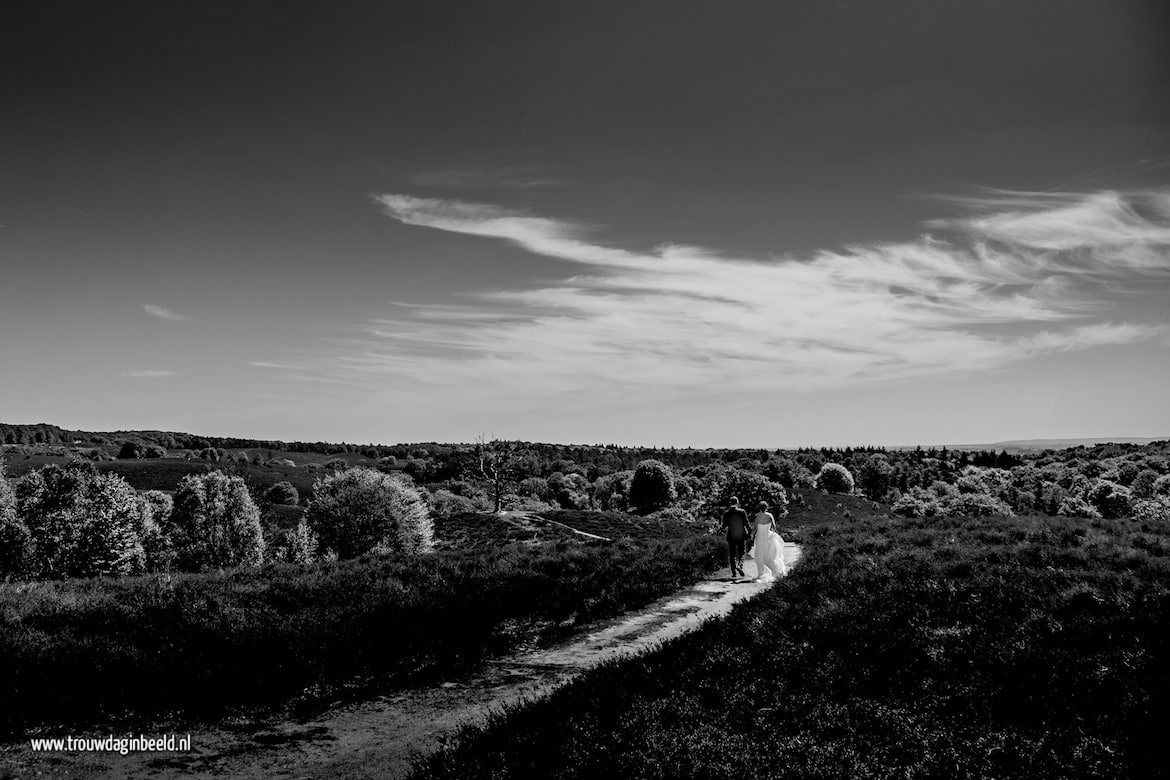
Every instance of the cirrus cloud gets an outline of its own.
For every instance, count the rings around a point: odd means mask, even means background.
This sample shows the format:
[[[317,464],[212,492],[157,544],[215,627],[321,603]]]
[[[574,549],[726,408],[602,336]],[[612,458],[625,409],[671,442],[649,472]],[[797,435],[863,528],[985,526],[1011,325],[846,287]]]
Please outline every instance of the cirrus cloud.
[[[430,388],[469,386],[503,397],[565,393],[588,394],[654,389],[669,395],[725,391],[759,393],[815,389],[993,369],[1047,354],[1129,344],[1168,334],[1164,320],[1129,321],[1114,299],[1170,280],[1170,192],[1086,194],[997,193],[968,201],[969,216],[929,225],[943,234],[897,243],[858,245],[801,256],[740,257],[705,248],[668,244],[648,249],[615,248],[593,239],[584,225],[483,204],[391,193],[374,197],[386,215],[406,225],[509,242],[529,252],[563,263],[563,280],[539,287],[522,285],[478,293],[462,303],[428,307],[405,303],[354,326],[350,335],[334,340],[328,357],[314,360],[315,370],[373,386],[389,380]]]

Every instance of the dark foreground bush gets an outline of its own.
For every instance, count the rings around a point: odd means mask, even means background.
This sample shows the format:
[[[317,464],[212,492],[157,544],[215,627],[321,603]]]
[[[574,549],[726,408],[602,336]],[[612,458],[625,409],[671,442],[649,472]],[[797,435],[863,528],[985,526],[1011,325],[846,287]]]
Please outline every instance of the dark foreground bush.
[[[487,731],[466,731],[462,742],[433,757],[416,775],[429,778],[537,777],[714,778],[1166,777],[1163,725],[1170,715],[1170,531],[1165,525],[1116,520],[1001,518],[866,519],[809,530],[803,561],[786,581],[720,620],[650,656],[598,670],[543,702],[501,717]]]
[[[515,625],[545,626],[606,616],[649,601],[699,577],[721,559],[719,541],[709,536],[645,543],[588,544],[560,542],[469,553],[449,551],[421,557],[374,557],[312,566],[276,565],[227,573],[137,577],[0,585],[0,730],[12,735],[35,727],[142,722],[171,713],[212,718],[237,705],[276,704],[312,686],[352,682],[378,674],[381,685],[435,673],[448,674],[521,640]]]

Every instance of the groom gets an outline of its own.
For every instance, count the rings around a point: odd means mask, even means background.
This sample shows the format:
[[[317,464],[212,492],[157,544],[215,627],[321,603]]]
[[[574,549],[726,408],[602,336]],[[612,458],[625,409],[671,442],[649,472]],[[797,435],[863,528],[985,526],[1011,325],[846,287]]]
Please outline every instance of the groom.
[[[742,566],[742,559],[746,551],[746,545],[749,536],[748,517],[746,513],[739,505],[738,498],[733,496],[730,500],[730,508],[722,515],[722,527],[725,528],[732,576],[746,576]]]

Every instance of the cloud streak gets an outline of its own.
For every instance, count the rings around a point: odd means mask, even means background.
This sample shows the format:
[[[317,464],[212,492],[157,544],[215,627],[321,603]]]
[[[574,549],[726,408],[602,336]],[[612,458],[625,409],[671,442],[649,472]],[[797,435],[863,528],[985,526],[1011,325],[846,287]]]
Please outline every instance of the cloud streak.
[[[645,251],[607,246],[574,223],[476,203],[391,194],[375,198],[387,216],[407,225],[504,241],[565,264],[561,283],[482,292],[461,305],[399,305],[383,316],[356,324],[323,371],[355,381],[409,382],[424,387],[472,386],[483,393],[530,398],[549,394],[592,395],[654,389],[665,397],[717,392],[754,394],[809,390],[994,369],[1047,354],[1135,343],[1168,335],[1165,321],[1117,321],[1111,299],[1170,279],[1170,192],[1084,194],[994,193],[965,203],[969,216],[930,224],[945,234],[899,243],[860,245],[798,257],[743,258],[696,247],[666,244]]]
[[[191,317],[178,314],[167,308],[146,302],[143,306],[143,311],[147,314],[160,319],[177,322],[191,321]]]

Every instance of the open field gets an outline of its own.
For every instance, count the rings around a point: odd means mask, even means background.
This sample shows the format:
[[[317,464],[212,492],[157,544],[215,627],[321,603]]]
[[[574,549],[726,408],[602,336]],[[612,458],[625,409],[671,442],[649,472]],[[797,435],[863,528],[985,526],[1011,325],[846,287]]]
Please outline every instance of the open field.
[[[712,624],[650,656],[598,670],[543,702],[509,713],[484,732],[475,731],[422,767],[416,777],[714,777],[1166,777],[1160,726],[1170,715],[1170,528],[1127,520],[1024,518],[941,518],[912,520],[872,518],[827,524],[805,533],[805,560],[787,580],[754,601],[737,607],[726,621]]]

